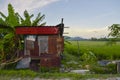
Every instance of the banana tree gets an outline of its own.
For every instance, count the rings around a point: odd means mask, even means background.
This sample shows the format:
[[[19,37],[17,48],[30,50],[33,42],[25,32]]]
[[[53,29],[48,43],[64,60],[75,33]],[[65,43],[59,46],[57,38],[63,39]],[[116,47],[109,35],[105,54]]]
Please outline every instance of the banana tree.
[[[16,34],[15,32],[15,28],[18,26],[38,26],[47,24],[44,22],[42,24],[43,19],[44,21],[45,15],[41,15],[40,12],[35,19],[33,21],[31,20],[34,15],[32,14],[31,16],[27,11],[26,9],[24,12],[24,17],[26,18],[22,18],[19,14],[20,13],[16,13],[14,10],[14,9],[11,4],[8,4],[8,16],[4,15],[1,11],[0,13],[1,17],[0,18],[0,38],[1,46],[3,47],[0,47],[1,49],[0,54],[4,54],[3,55],[2,59],[9,59],[7,60],[12,59],[14,59],[16,56],[17,51],[21,49],[21,47],[22,49],[21,40],[23,40],[22,36]]]

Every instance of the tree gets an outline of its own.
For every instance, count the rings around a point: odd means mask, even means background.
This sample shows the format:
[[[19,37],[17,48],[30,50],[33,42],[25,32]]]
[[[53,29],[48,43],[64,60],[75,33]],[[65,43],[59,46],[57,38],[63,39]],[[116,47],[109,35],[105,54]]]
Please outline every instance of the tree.
[[[107,45],[111,45],[116,44],[116,41],[120,39],[117,38],[120,38],[120,24],[113,24],[113,25],[109,27],[110,33],[109,32],[108,36],[113,38],[109,38],[109,42],[108,40]]]
[[[110,32],[108,36],[111,36],[116,38],[120,38],[120,24],[113,24],[113,25],[109,27]]]
[[[8,4],[8,16],[4,15],[1,11],[0,13],[1,17],[0,18],[0,44],[1,42],[0,51],[0,55],[3,54],[3,58],[1,59],[6,59],[4,58],[10,59],[14,59],[16,55],[16,52],[21,49],[22,45],[21,47],[21,40],[23,40],[23,37],[21,36],[16,34],[15,32],[15,28],[18,26],[36,26],[45,25],[46,23],[47,22],[42,23],[43,19],[44,21],[45,15],[41,15],[41,13],[38,13],[37,17],[32,21],[33,20],[31,20],[34,15],[32,14],[30,15],[27,11],[26,9],[24,12],[24,17],[26,18],[22,18],[19,14],[20,13],[16,13],[14,10],[14,9],[11,4]]]

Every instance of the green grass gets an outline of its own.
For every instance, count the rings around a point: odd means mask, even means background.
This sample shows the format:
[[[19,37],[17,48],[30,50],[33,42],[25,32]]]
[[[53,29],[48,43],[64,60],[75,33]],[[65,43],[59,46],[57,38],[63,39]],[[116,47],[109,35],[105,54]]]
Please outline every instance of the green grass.
[[[67,44],[66,43],[64,52],[65,58],[64,60],[63,58],[63,62],[74,61],[80,62],[79,61],[81,60],[79,60],[84,53],[89,53],[87,52],[91,51],[95,54],[98,59],[120,59],[120,42],[119,42],[115,45],[107,46],[105,41],[79,41],[79,45],[80,51],[79,53],[78,47],[78,43],[74,41],[71,41],[71,44]],[[85,74],[85,75],[73,73],[64,73],[56,72],[52,73],[50,72],[46,72],[40,73],[42,72],[35,72],[30,70],[26,70],[26,69],[24,70],[0,70],[0,80],[12,80],[10,79],[16,80],[20,80],[17,78],[21,78],[21,80],[32,80],[37,77],[39,78],[43,78],[47,79],[49,78],[53,80],[55,79],[68,78],[72,79],[73,80],[85,80],[89,78],[102,78],[100,79],[104,78],[115,77],[119,77],[120,75],[120,74]],[[70,66],[71,68],[71,65],[67,65]],[[74,65],[76,66],[75,63]],[[73,65],[72,67],[74,67]]]
[[[81,55],[84,53],[89,52],[87,51],[92,51],[98,58],[99,59],[120,59],[120,42],[116,42],[118,43],[115,45],[106,45],[107,42],[105,41],[79,41],[79,50],[78,47],[78,43],[75,41],[71,41],[71,45],[66,45],[67,49],[69,47],[73,47],[74,49],[72,50],[75,50],[70,52],[74,52],[75,56],[76,54]],[[80,50],[80,53],[77,52]],[[66,47],[65,50],[67,50]]]
[[[0,79],[3,78],[5,78],[2,80],[5,80],[7,77],[7,80],[9,80],[11,78],[19,78],[19,77],[24,79],[25,78],[27,77],[31,79],[36,77],[48,79],[49,78],[53,79],[58,78],[56,79],[65,78],[82,78],[82,75],[78,74],[70,73],[51,73],[45,72],[47,73],[42,73],[34,72],[30,70],[0,70]]]
[[[8,80],[15,79],[16,80],[17,79],[18,80],[18,78],[21,78],[21,80],[32,80],[37,77],[40,78],[49,79],[53,79],[51,80],[57,79],[68,78],[74,80],[85,80],[89,78],[101,78],[102,79],[103,78],[116,77],[120,76],[120,74],[111,74],[113,75],[109,74],[85,74],[85,75],[74,73],[43,73],[35,72],[28,70],[0,70],[0,79],[3,80]]]

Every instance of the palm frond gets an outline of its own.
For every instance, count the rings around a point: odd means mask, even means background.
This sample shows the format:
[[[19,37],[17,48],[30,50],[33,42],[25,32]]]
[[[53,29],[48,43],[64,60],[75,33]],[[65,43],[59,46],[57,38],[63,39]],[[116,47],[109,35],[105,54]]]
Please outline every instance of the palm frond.
[[[11,4],[8,4],[8,17],[6,18],[6,22],[9,26],[14,27],[18,25],[19,25],[19,21],[18,17],[15,12],[14,9]]]
[[[39,25],[37,26],[45,26],[46,24],[46,22],[45,22],[43,23],[42,23]]]
[[[40,12],[34,21],[33,19],[33,21],[32,26],[41,25],[40,22],[41,22],[44,20],[45,16],[46,15],[42,15],[42,17]],[[43,24],[43,22],[42,25],[45,25],[46,23]]]
[[[30,14],[26,11],[28,10],[25,10],[24,13],[25,20],[22,21],[22,25],[27,26],[31,26],[31,23],[32,25],[31,18],[35,15],[31,14],[33,15],[28,15]]]
[[[1,18],[0,19],[0,25],[2,25],[0,26],[7,25],[5,21]]]
[[[5,20],[6,18],[6,17],[1,11],[0,14]]]

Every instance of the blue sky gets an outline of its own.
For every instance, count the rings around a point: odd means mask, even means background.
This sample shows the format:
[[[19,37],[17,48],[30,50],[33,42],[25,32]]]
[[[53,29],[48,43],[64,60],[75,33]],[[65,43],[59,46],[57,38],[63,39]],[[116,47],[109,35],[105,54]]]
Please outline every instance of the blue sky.
[[[22,16],[22,14],[25,9],[29,11],[29,12],[34,14],[37,15],[37,13],[41,12],[41,13],[46,15],[45,21],[47,22],[47,25],[55,25],[60,23],[62,17],[63,19],[64,17],[64,22],[65,26],[69,26],[70,27],[69,29],[65,29],[65,32],[69,32],[70,33],[65,35],[70,36],[80,36],[85,38],[98,37],[98,38],[101,37],[107,36],[108,32],[108,26],[112,26],[111,25],[116,23],[119,24],[120,22],[120,5],[119,7],[120,0],[0,0],[0,11],[1,11],[6,14],[7,14],[7,7],[8,3],[10,3],[14,6],[15,10],[21,14]]]

